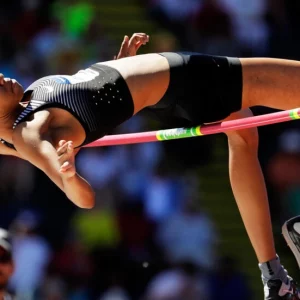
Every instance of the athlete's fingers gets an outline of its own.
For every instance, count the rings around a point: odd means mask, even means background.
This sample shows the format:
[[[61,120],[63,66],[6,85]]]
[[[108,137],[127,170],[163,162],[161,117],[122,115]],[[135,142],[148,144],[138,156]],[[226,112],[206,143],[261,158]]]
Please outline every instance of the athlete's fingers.
[[[71,164],[69,161],[66,161],[61,165],[60,170],[64,170],[64,171],[73,166]]]
[[[133,39],[134,38],[143,39],[144,41],[148,41],[149,37],[150,36],[145,33],[134,33],[131,38]]]
[[[60,148],[62,146],[66,143],[66,140],[60,140],[58,144]]]
[[[66,171],[71,171],[72,169],[72,173],[74,171],[74,167],[72,163],[68,161],[66,161],[60,168],[60,172],[63,173],[68,172]]]
[[[123,43],[122,41],[121,47],[117,56],[117,59],[119,59],[127,56],[128,50],[129,37],[126,35],[125,37],[124,35]]]
[[[66,153],[62,155],[58,158],[58,161],[60,165],[61,168],[66,162],[68,162],[73,163],[74,159],[74,157],[73,156]]]
[[[68,144],[69,143],[66,143],[64,144],[60,147],[57,149],[57,153],[59,157],[60,156],[66,153],[67,152]]]
[[[114,57],[114,59],[119,59],[125,57],[133,56],[136,55],[137,52],[141,45],[145,45],[149,40],[149,36],[147,34],[143,33],[134,33],[130,39],[129,38],[127,35],[124,38],[119,52],[117,56]]]
[[[141,46],[146,44],[146,42],[144,42],[140,41],[136,43],[135,47],[135,51],[137,52]]]
[[[148,35],[144,33],[137,33],[133,34],[133,35],[129,41],[129,47],[134,46],[136,46],[141,43],[142,44],[146,44],[149,40],[149,35]]]
[[[74,164],[75,156],[75,155],[72,141],[68,141],[58,150],[61,150],[57,153],[59,154],[58,161],[60,165],[60,171],[68,170],[68,169],[72,167],[74,172],[75,168]]]
[[[149,36],[143,33],[135,33],[131,38],[129,41],[128,48],[128,54],[131,56],[136,55],[136,54],[138,50],[141,46],[146,44],[149,40]]]
[[[73,142],[71,141],[68,142],[67,150],[68,154],[69,154],[73,153],[74,147],[73,146]]]
[[[60,140],[58,144],[59,148],[57,150],[58,155],[62,155],[60,154],[64,151],[66,150],[64,150],[67,145],[66,146],[67,141],[65,140]]]
[[[68,178],[69,178],[75,175],[76,174],[76,170],[74,164],[70,161],[66,161],[61,167],[59,171],[63,177]]]
[[[136,55],[137,52],[141,45],[145,45],[149,40],[149,36],[147,34],[143,33],[134,33],[130,39],[129,38],[127,35],[125,36],[123,41],[118,55],[113,58],[115,59],[119,59],[125,57],[133,56]]]
[[[67,153],[70,154],[72,154],[74,149],[73,144],[73,142],[71,141],[65,142],[66,143],[61,146],[61,147],[57,149],[57,153],[60,157],[61,156]]]
[[[128,43],[128,51],[131,53],[136,51],[136,46],[141,43],[142,45],[143,43],[143,39],[142,37],[135,34],[130,38],[130,39]]]

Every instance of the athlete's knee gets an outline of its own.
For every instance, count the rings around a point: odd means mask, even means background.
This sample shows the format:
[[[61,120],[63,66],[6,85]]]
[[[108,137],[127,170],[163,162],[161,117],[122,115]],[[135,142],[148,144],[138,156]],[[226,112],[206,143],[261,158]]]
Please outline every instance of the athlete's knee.
[[[259,142],[258,133],[256,128],[249,128],[251,129],[247,129],[231,132],[226,133],[228,138],[228,141],[230,148],[237,148],[246,147],[249,149],[257,150]]]
[[[257,150],[259,142],[259,139],[258,132],[257,128],[249,128],[241,130],[228,132],[226,134],[228,138],[229,147],[232,149],[243,147],[247,147],[249,149]],[[252,112],[248,109],[247,109],[240,111],[231,115],[230,118],[231,120],[240,118],[249,117],[253,116]]]

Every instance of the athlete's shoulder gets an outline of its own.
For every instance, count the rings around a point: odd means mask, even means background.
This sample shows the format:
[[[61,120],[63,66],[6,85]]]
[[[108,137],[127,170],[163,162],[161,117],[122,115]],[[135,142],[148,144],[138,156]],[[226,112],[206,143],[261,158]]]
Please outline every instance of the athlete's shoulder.
[[[54,83],[69,84],[70,84],[70,82],[67,77],[68,76],[56,75],[52,75],[44,77],[43,77],[35,81],[26,88],[25,93],[31,91],[31,92],[35,90],[38,87],[46,85],[50,85]]]

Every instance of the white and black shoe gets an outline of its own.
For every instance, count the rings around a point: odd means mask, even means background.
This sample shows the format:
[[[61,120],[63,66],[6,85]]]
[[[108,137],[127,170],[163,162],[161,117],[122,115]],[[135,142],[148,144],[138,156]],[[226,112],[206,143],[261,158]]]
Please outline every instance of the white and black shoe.
[[[300,292],[292,278],[288,277],[288,283],[286,284],[280,280],[270,280],[265,283],[264,284],[264,292],[265,300],[299,300],[300,298]]]
[[[294,255],[296,259],[299,269],[300,267],[300,216],[298,216],[286,221],[282,227],[282,232],[283,236]]]

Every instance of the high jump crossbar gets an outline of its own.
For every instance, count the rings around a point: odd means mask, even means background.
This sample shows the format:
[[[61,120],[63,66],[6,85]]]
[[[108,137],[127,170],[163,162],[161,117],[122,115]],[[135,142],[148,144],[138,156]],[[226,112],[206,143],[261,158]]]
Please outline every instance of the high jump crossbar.
[[[256,116],[210,124],[189,128],[178,128],[144,132],[113,135],[108,135],[83,147],[94,147],[105,146],[120,145],[141,143],[161,141],[172,140],[177,139],[194,137],[213,134],[242,129],[267,125],[277,123],[300,119],[299,113],[300,111],[300,108]]]

